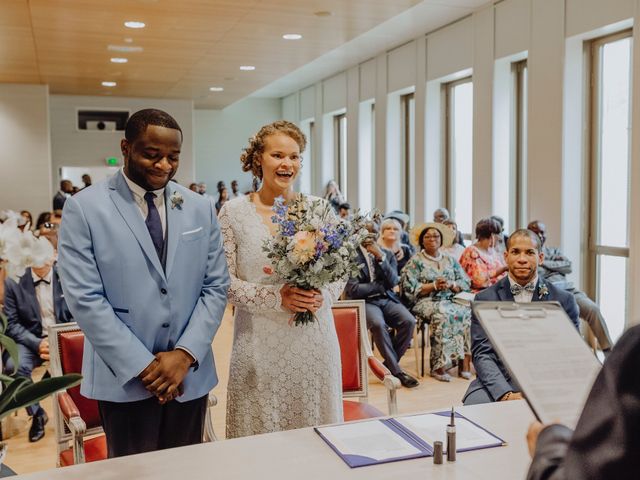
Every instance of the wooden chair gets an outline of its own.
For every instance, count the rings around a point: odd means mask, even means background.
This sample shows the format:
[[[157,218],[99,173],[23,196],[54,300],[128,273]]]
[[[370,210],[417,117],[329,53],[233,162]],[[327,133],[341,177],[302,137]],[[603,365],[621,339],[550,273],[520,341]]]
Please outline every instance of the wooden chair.
[[[80,386],[55,393],[53,400],[58,459],[57,466],[65,466],[107,459],[107,447],[96,400],[86,398],[80,392]],[[48,331],[50,346],[50,369],[52,376],[59,376],[68,373],[81,373],[84,342],[84,335],[76,322],[49,326]],[[209,409],[207,409],[204,433],[204,441],[216,441]],[[215,395],[209,394],[209,407],[216,405],[217,401]]]
[[[349,421],[387,415],[367,403],[368,397],[368,369],[384,384],[387,391],[388,414],[393,415],[397,413],[396,391],[400,386],[400,382],[372,353],[369,344],[366,325],[365,302],[361,300],[337,301],[332,307],[333,315],[341,353],[343,394],[344,420]],[[360,401],[349,400],[354,398]]]

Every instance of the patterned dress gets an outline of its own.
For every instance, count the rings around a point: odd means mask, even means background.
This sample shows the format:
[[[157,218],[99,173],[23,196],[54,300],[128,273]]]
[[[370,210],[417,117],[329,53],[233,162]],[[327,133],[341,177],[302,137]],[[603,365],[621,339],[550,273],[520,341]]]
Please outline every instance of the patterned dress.
[[[502,256],[494,250],[487,252],[480,249],[475,245],[471,245],[464,250],[459,262],[471,280],[471,289],[474,294],[493,285],[507,274],[506,272],[496,277],[497,271],[504,267],[505,263]]]
[[[272,265],[262,247],[263,243],[271,234],[247,195],[228,201],[221,209],[219,219],[231,281],[228,293],[229,302],[236,307],[233,344],[230,366],[227,401],[226,438],[232,438],[343,421],[341,366],[340,352],[331,309],[331,303],[338,298],[344,287],[344,282],[333,284],[323,290],[324,304],[316,314],[316,322],[303,326],[289,325],[290,314],[281,308],[280,284],[275,283],[273,277],[264,272],[264,267]]]
[[[470,355],[470,334],[471,312],[469,307],[455,303],[451,300],[455,294],[451,290],[432,292],[426,296],[419,295],[422,285],[434,282],[437,278],[442,277],[451,282],[455,282],[464,292],[469,290],[469,279],[458,262],[449,255],[441,254],[437,257],[430,257],[423,251],[413,256],[404,268],[401,280],[402,291],[410,305],[410,309],[414,315],[424,321],[429,321],[429,332],[431,345],[430,364],[432,373],[435,369],[443,368],[451,360],[463,359],[465,355]]]

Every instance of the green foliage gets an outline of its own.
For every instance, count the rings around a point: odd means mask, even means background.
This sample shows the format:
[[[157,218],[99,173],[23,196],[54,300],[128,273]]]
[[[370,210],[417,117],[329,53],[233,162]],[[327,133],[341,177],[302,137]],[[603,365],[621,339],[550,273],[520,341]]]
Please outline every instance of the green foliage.
[[[45,379],[35,383],[26,378],[16,377],[16,378],[2,374],[0,374],[0,381],[5,385],[0,396],[0,420],[16,410],[33,404],[43,399],[57,391],[66,389],[78,385],[81,381],[83,377],[79,374],[67,374],[62,376]],[[5,315],[0,311],[0,344],[8,353],[13,361],[15,374],[19,360],[17,344],[10,338],[4,335],[7,325],[7,320]]]

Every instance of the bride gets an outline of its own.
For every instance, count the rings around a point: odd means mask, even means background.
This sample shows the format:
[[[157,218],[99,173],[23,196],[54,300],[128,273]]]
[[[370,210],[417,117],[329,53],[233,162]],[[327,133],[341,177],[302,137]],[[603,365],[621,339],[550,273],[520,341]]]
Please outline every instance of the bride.
[[[226,438],[232,438],[338,422],[343,420],[340,353],[331,310],[331,303],[336,300],[345,284],[337,283],[322,291],[307,291],[285,284],[278,284],[272,273],[270,260],[262,249],[263,242],[277,232],[277,225],[272,222],[274,199],[280,196],[289,201],[296,195],[292,185],[301,167],[300,153],[305,149],[306,139],[298,127],[288,121],[278,121],[262,127],[241,156],[242,168],[262,180],[260,191],[226,202],[220,212],[219,219],[224,241],[224,248],[232,281],[228,294],[230,303],[236,307],[233,347],[231,357],[227,404]],[[293,312],[314,311],[317,320],[304,326],[294,326],[290,321]]]

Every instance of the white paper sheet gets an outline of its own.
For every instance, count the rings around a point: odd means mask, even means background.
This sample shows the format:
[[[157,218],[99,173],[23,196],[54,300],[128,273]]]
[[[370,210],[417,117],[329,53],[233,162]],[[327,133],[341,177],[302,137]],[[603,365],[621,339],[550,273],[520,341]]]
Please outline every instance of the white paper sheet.
[[[601,365],[586,345],[562,308],[556,305],[537,302],[526,304],[501,304],[505,306],[511,305],[512,310],[497,310],[494,302],[483,305],[478,303],[474,306],[478,318],[494,347],[517,381],[534,411],[543,423],[559,422],[574,428]]]
[[[397,417],[395,420],[406,428],[431,445],[436,441],[442,441],[446,452],[446,428],[450,420],[450,416],[444,416],[433,414],[421,414],[402,417]],[[503,444],[500,440],[472,423],[465,418],[456,417],[455,421],[456,429],[456,449],[459,450],[479,448]]]
[[[359,422],[319,428],[317,430],[344,455],[358,455],[379,460],[383,460],[419,454],[420,450],[410,444],[397,433],[380,421],[373,421]]]

